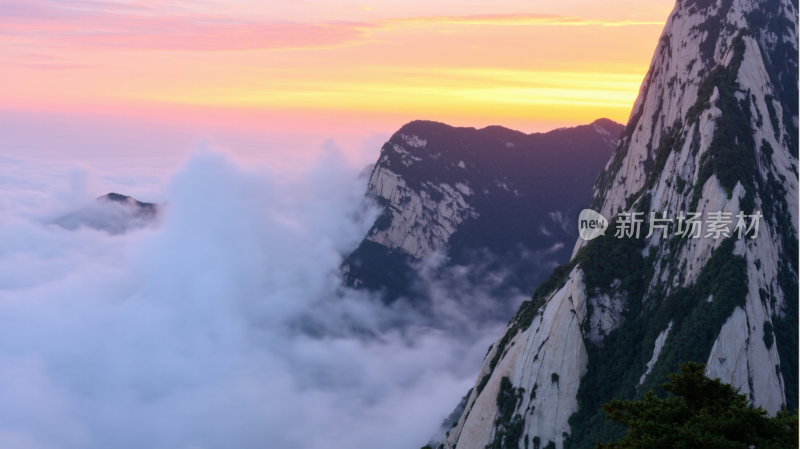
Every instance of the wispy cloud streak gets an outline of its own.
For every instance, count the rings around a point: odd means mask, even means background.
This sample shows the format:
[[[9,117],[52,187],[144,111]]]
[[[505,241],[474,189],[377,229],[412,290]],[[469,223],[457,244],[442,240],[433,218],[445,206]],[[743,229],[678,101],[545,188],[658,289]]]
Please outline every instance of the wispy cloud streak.
[[[291,22],[268,19],[257,20],[227,15],[200,14],[171,7],[156,7],[146,2],[121,3],[84,1],[63,3],[35,0],[22,2],[18,0],[5,0],[0,3],[0,36],[48,41],[52,44],[77,47],[158,50],[209,51],[281,50],[334,47],[368,42],[374,33],[381,30],[413,27],[454,26],[595,26],[614,27],[640,25],[662,25],[662,22],[633,21],[627,20],[613,21],[544,14],[524,14],[412,17],[364,22],[348,21],[326,22]]]
[[[606,26],[612,27],[642,25],[663,25],[663,22],[653,21],[612,20],[603,20],[547,14],[486,14],[484,15],[447,16],[417,17],[387,20],[381,23],[386,25],[403,26],[427,26],[444,24],[457,25],[469,25],[478,26],[482,25],[501,26]]]
[[[254,21],[233,17],[190,13],[180,14],[174,10],[154,9],[130,4],[125,6],[104,2],[85,2],[58,4],[34,0],[30,2],[6,1],[0,3],[0,35],[48,41],[52,44],[80,47],[100,47],[124,49],[207,51],[229,51],[313,48],[342,45],[366,39],[368,29],[376,27],[368,23],[335,22],[325,23],[299,23],[275,21]]]

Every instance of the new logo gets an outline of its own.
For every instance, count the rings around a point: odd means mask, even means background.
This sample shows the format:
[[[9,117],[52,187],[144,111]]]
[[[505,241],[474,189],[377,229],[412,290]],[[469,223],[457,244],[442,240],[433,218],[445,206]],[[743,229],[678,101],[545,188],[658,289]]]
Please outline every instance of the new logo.
[[[601,235],[604,235],[606,230],[608,227],[608,220],[602,215],[590,209],[585,209],[580,213],[578,228],[580,237],[585,240],[591,240]]]

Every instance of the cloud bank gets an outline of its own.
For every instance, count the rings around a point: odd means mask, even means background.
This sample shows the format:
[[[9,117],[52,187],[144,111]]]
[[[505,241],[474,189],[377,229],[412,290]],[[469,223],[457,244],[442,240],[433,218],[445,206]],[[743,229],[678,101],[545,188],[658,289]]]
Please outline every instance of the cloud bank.
[[[342,258],[363,236],[378,212],[363,200],[364,185],[335,151],[329,151],[307,172],[289,182],[265,169],[245,169],[216,152],[198,151],[173,178],[164,195],[168,204],[161,224],[116,235],[84,227],[72,231],[53,224],[53,220],[89,197],[81,171],[71,173],[71,189],[55,194],[53,174],[12,170],[16,175],[0,179],[4,199],[0,204],[0,406],[0,446],[19,449],[164,448],[405,448],[422,446],[472,384],[487,349],[505,323],[476,321],[457,307],[455,299],[469,290],[468,304],[491,307],[481,288],[466,281],[427,280],[435,306],[421,314],[401,302],[388,307],[371,295],[343,288],[337,270]]]

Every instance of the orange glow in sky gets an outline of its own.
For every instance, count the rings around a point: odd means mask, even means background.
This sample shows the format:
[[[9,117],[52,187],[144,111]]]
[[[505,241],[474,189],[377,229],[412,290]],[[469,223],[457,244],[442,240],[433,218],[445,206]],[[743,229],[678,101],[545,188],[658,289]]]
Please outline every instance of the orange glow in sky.
[[[153,119],[192,121],[194,117],[286,130],[333,128],[390,133],[408,120],[425,119],[476,127],[498,124],[530,132],[586,123],[603,116],[625,123],[673,0],[445,1],[392,0],[338,1],[254,1],[82,0],[76,1],[0,0],[0,109],[7,111],[39,111],[72,114],[117,114]]]

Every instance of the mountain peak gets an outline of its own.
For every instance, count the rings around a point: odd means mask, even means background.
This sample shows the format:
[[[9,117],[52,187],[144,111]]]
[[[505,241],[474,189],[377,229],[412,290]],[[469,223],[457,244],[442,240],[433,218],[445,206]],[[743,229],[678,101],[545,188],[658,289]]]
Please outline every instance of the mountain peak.
[[[123,195],[118,193],[111,192],[107,194],[97,198],[98,201],[110,201],[118,203],[129,204],[135,205],[141,208],[146,208],[153,209],[157,207],[157,205],[153,203],[142,202],[130,196]]]
[[[141,202],[132,197],[112,192],[95,199],[94,203],[74,211],[55,220],[54,224],[69,230],[74,230],[84,227],[107,232],[111,234],[122,234],[131,230],[144,227],[152,224],[157,221],[161,212],[159,204]]]
[[[610,121],[603,122],[605,128],[592,124],[543,133],[528,134],[498,126],[482,128],[456,127],[437,122],[415,121],[403,126],[385,143],[370,176],[367,193],[385,209],[360,246],[345,260],[345,277],[350,285],[386,291],[390,300],[408,293],[410,262],[422,260],[439,251],[446,251],[452,263],[466,266],[475,263],[475,254],[491,253],[512,274],[506,287],[523,288],[542,279],[554,265],[568,260],[573,238],[573,225],[580,210],[588,204],[594,179],[610,155],[622,126]]]

